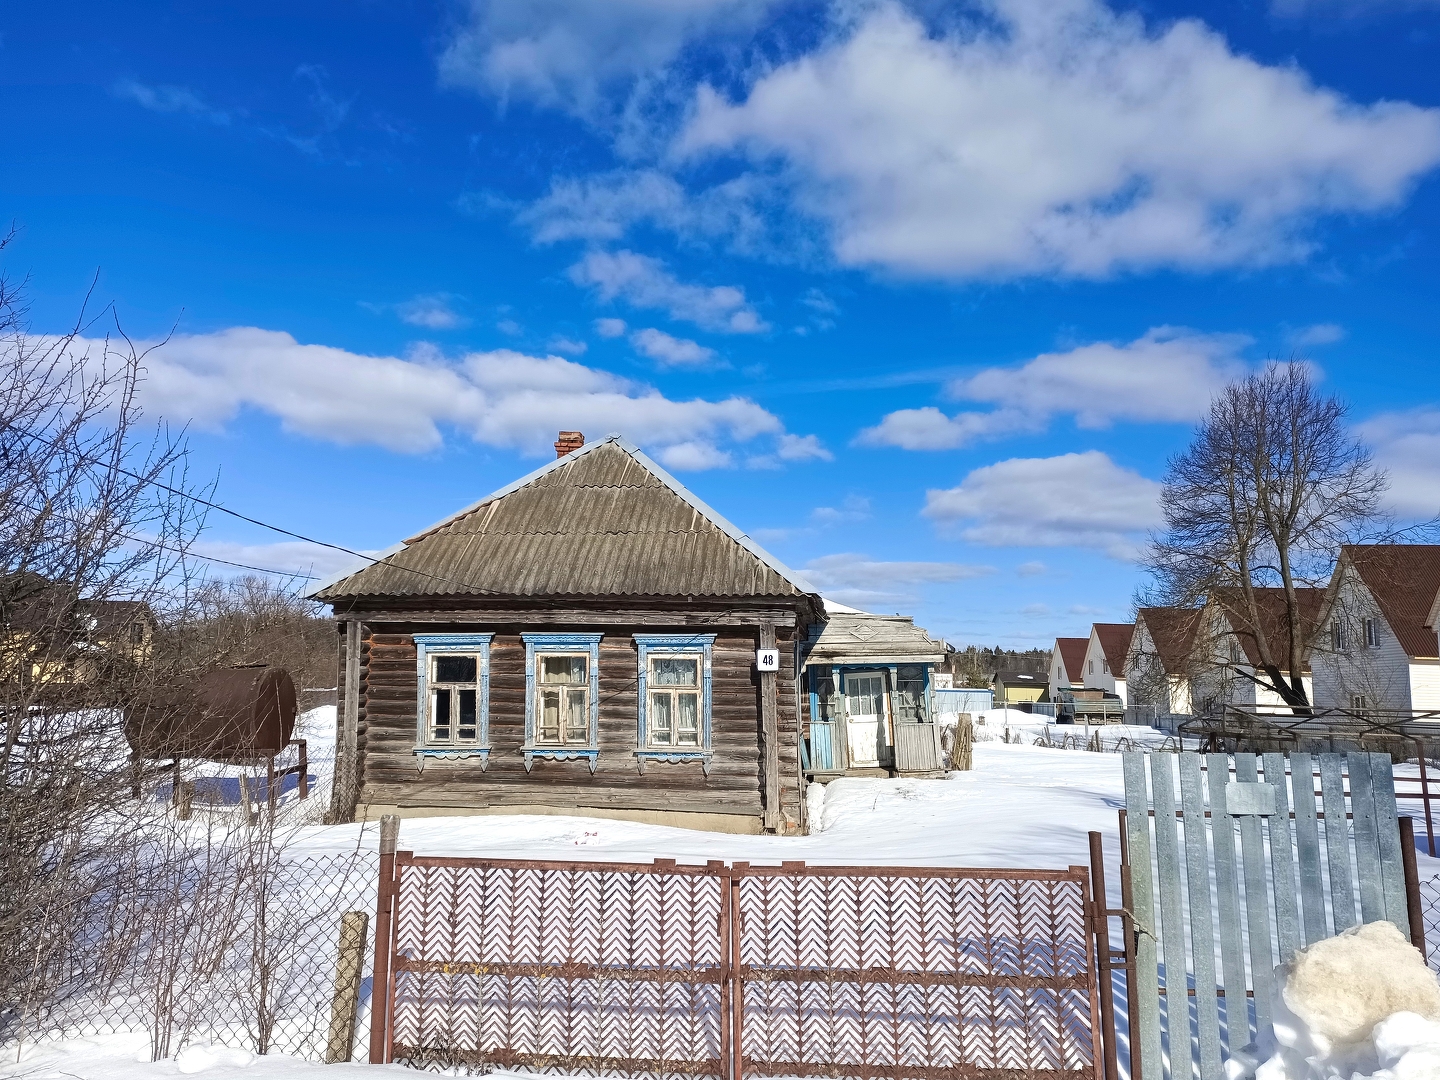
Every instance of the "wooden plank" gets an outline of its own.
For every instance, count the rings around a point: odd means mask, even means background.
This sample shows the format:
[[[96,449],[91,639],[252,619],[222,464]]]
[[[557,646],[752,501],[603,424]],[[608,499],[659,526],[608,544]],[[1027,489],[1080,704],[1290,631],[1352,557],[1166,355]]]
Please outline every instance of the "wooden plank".
[[[760,684],[760,704],[762,739],[764,827],[769,831],[779,831],[781,827],[778,710],[776,698],[776,678],[774,673],[758,673]],[[774,624],[762,621],[759,633],[759,649],[774,649],[777,645]]]
[[[1139,1080],[1163,1080],[1163,1061],[1159,1006],[1158,958],[1151,858],[1149,804],[1145,773],[1145,754],[1131,752],[1122,754],[1127,812],[1127,836],[1131,875],[1133,916],[1136,933],[1134,976],[1136,980],[1138,1017],[1130,1017],[1132,1057],[1138,1048],[1138,1070],[1133,1060],[1131,1075]]]
[[[1385,911],[1373,792],[1370,771],[1370,755],[1366,753],[1349,753],[1347,757],[1351,796],[1351,808],[1355,839],[1356,873],[1360,896],[1361,921],[1367,923],[1385,919]]]
[[[1150,754],[1150,763],[1160,930],[1166,1002],[1166,1028],[1172,1075],[1179,1073],[1177,1061],[1190,1058],[1189,988],[1183,930],[1181,869],[1178,845],[1174,784],[1168,754]]]
[[[1315,804],[1314,763],[1309,753],[1294,753],[1290,758],[1292,801],[1295,817],[1295,839],[1303,917],[1304,941],[1307,946],[1327,936],[1319,835]]]
[[[1273,970],[1275,966],[1273,955],[1269,904],[1268,900],[1261,819],[1252,814],[1238,818],[1241,841],[1241,856],[1250,960],[1251,984],[1254,992],[1255,1026],[1257,1039],[1265,1037],[1272,1027]],[[1234,756],[1237,781],[1253,783],[1258,781],[1256,755],[1238,753]]]
[[[1183,815],[1192,965],[1194,976],[1199,1073],[1201,1080],[1222,1080],[1224,1073],[1220,1049],[1220,1029],[1215,966],[1215,944],[1212,914],[1205,808],[1199,755],[1181,753],[1178,758]],[[1171,1041],[1173,1056],[1175,1038],[1172,1030]]]
[[[1370,754],[1370,773],[1382,884],[1385,919],[1393,923],[1409,938],[1411,934],[1406,892],[1393,773],[1393,762],[1389,754]]]
[[[1287,963],[1302,943],[1295,883],[1295,861],[1291,833],[1286,781],[1286,759],[1282,753],[1264,754],[1265,780],[1275,791],[1275,813],[1266,818],[1271,860],[1272,883],[1280,961]]]
[[[342,700],[343,719],[342,740],[338,753],[332,792],[332,821],[339,823],[353,820],[358,794],[361,766],[358,759],[361,655],[360,657],[361,627],[357,620],[351,619],[346,624],[345,671]]]
[[[1347,821],[1344,788],[1343,757],[1337,754],[1322,754],[1320,758],[1322,805],[1325,818],[1325,840],[1330,886],[1330,908],[1332,915],[1332,932],[1337,934],[1355,924],[1355,908],[1350,851],[1350,829]]]
[[[1206,759],[1210,801],[1222,967],[1225,988],[1227,1047],[1232,1053],[1250,1041],[1251,1022],[1246,994],[1245,962],[1242,943],[1239,886],[1235,860],[1234,820],[1226,811],[1225,789],[1229,781],[1229,757],[1225,754],[1210,754]],[[1233,1005],[1239,1005],[1237,1014],[1231,1011]]]

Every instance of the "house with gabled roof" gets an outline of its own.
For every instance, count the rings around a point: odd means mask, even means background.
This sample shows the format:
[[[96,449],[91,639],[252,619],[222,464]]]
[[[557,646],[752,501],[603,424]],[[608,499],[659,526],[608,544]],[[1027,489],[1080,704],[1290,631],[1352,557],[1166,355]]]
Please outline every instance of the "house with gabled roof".
[[[1134,629],[1134,624],[1094,623],[1084,656],[1083,685],[1088,688],[1100,689],[1119,698],[1122,705],[1127,703],[1125,663]]]
[[[334,819],[435,815],[531,813],[596,816],[735,832],[797,832],[803,828],[804,778],[801,768],[797,646],[826,615],[815,590],[618,434],[587,443],[577,433],[561,432],[556,460],[402,542],[369,565],[322,585],[312,597],[332,606],[342,642]]]
[[[1315,637],[1311,652],[1316,707],[1366,714],[1381,712],[1407,713],[1440,710],[1440,641],[1435,630],[1440,619],[1440,545],[1349,545],[1342,548],[1327,593],[1326,616]]]
[[[1048,695],[1051,701],[1058,701],[1060,691],[1084,686],[1085,653],[1089,642],[1089,638],[1077,638],[1061,637],[1056,639],[1049,670]]]
[[[1299,621],[1293,626],[1287,613],[1287,600],[1284,588],[1255,586],[1249,590],[1254,610],[1241,587],[1223,587],[1212,590],[1198,621],[1193,652],[1195,667],[1191,690],[1194,712],[1211,715],[1228,707],[1282,711],[1291,708],[1271,685],[1268,664],[1286,682],[1293,682],[1290,655],[1293,642],[1301,646],[1299,681],[1308,701],[1315,701],[1310,660],[1312,638],[1321,622],[1326,590],[1312,587],[1295,587]]]
[[[1127,693],[1131,704],[1153,706],[1158,716],[1168,719],[1191,714],[1193,709],[1191,684],[1195,661],[1194,651],[1202,612],[1197,608],[1147,607],[1138,609],[1125,664]]]

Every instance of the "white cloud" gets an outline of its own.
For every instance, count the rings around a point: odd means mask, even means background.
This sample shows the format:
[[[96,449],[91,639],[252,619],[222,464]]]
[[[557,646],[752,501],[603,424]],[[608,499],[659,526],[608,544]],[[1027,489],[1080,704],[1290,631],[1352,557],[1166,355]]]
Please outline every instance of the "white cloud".
[[[247,567],[321,580],[345,570],[366,565],[365,560],[318,544],[296,540],[265,544],[254,544],[202,538],[191,545],[191,550],[202,559],[224,560],[210,565],[212,575],[226,577],[244,574]],[[378,555],[375,550],[361,554]]]
[[[580,356],[589,350],[586,342],[568,338],[563,336],[551,337],[547,347],[553,352],[574,356]]]
[[[668,468],[680,471],[699,471],[717,468],[729,468],[733,463],[732,456],[708,441],[700,440],[692,440],[674,444],[661,449],[657,455],[661,463]]]
[[[1428,520],[1440,515],[1440,406],[1424,406],[1410,410],[1382,413],[1355,426],[1357,434],[1373,448],[1376,462],[1388,472],[1390,483],[1388,502],[1395,513],[1406,519]]]
[[[1028,561],[1016,567],[1016,575],[1022,577],[1028,577],[1043,576],[1048,572],[1048,568],[1045,563],[1038,561]]]
[[[786,433],[779,418],[747,398],[674,400],[654,389],[558,356],[537,357],[510,350],[467,353],[451,361],[432,346],[421,346],[405,357],[366,355],[328,346],[298,343],[289,333],[239,326],[202,335],[178,335],[148,355],[142,392],[147,413],[211,430],[220,429],[243,410],[252,409],[276,417],[287,431],[346,445],[370,444],[401,452],[426,452],[442,445],[444,428],[456,430],[483,444],[541,455],[549,452],[556,430],[622,431],[662,456],[673,448],[675,467],[717,467],[729,461],[722,444],[750,444],[760,436],[777,440]],[[104,347],[98,342],[88,342],[95,355]]]
[[[871,517],[871,499],[855,495],[848,495],[842,501],[840,507],[823,506],[814,508],[810,516],[811,522],[819,526],[831,526],[839,524],[846,524],[867,520]]]
[[[944,562],[926,562],[880,561],[863,554],[842,553],[824,556],[811,561],[802,568],[802,573],[829,598],[858,607],[906,602],[917,599],[917,586],[951,583],[992,574],[994,567]]]
[[[924,514],[967,541],[993,546],[1095,547],[1117,558],[1133,558],[1143,532],[1162,524],[1158,501],[1161,485],[1115,464],[1104,452],[1092,450],[1049,458],[1008,460],[974,470],[954,489],[927,491]]]
[[[785,461],[833,460],[833,455],[823,444],[817,435],[811,434],[801,436],[789,433],[781,435],[777,442],[777,456]]]
[[[1336,323],[1320,323],[1292,330],[1286,337],[1292,348],[1301,349],[1332,344],[1342,340],[1346,337],[1346,330]]]
[[[228,112],[212,107],[193,91],[183,87],[170,85],[149,86],[132,79],[122,79],[115,84],[111,91],[117,96],[133,101],[150,111],[162,113],[175,113],[196,116],[220,126],[229,124],[232,118]]]
[[[692,340],[677,338],[655,328],[645,328],[632,333],[629,340],[636,350],[665,367],[709,367],[716,361],[717,355],[715,351]]]
[[[765,69],[738,103],[703,85],[674,151],[680,161],[718,152],[745,156],[823,227],[840,264],[947,277],[999,277],[1034,274],[1100,277],[1131,268],[1253,266],[1302,258],[1310,249],[1305,229],[1319,214],[1385,211],[1403,201],[1418,178],[1440,164],[1440,111],[1389,100],[1365,106],[1315,84],[1294,64],[1267,66],[1232,50],[1222,37],[1194,18],[1150,30],[1137,15],[1116,13],[1096,0],[992,0],[983,16],[937,36],[897,3],[875,4],[808,55]]]
[[[1056,414],[1073,414],[1079,428],[1104,428],[1115,422],[1190,422],[1205,411],[1213,394],[1247,370],[1237,354],[1251,339],[1238,334],[1203,334],[1171,327],[1157,327],[1128,344],[1101,342],[1041,355],[1017,367],[993,367],[948,385],[949,395],[1000,406],[989,412],[962,412],[950,418],[935,407],[901,410],[886,415],[879,425],[863,430],[856,439],[860,445],[893,446],[914,450],[943,450],[1045,428]]]
[[[854,441],[859,446],[894,446],[909,450],[941,450],[958,448],[979,440],[1000,438],[1022,432],[1042,430],[1049,417],[1019,409],[1002,409],[989,412],[963,412],[951,418],[932,405],[916,409],[898,410],[886,415],[879,425],[861,430]]]
[[[455,311],[451,303],[454,298],[451,294],[440,293],[427,295],[420,295],[396,305],[395,312],[405,323],[430,329],[450,329],[468,325],[468,320]]]
[[[769,328],[746,298],[743,288],[736,286],[702,286],[681,282],[657,259],[627,250],[614,252],[592,251],[570,268],[569,275],[576,284],[593,288],[603,302],[620,298],[633,307],[666,310],[673,319],[689,321],[707,330],[732,333],[758,333]]]
[[[1073,413],[1080,428],[1103,428],[1115,421],[1162,422],[1189,422],[1204,413],[1213,394],[1245,372],[1245,365],[1235,354],[1252,340],[1239,334],[1205,334],[1164,326],[1152,329],[1135,341],[1119,345],[1107,342],[1089,344],[1061,352],[1043,354],[1016,368],[991,368],[951,384],[948,389],[955,397],[987,403],[1022,402],[1025,410],[1046,414]]]
[[[596,333],[603,338],[614,338],[622,336],[627,331],[627,324],[624,319],[614,318],[601,318],[595,320],[594,325]]]
[[[465,16],[439,59],[442,81],[505,97],[522,97],[589,116],[602,109],[611,93],[625,90],[637,77],[655,78],[697,36],[743,32],[754,25],[774,0],[470,0]]]

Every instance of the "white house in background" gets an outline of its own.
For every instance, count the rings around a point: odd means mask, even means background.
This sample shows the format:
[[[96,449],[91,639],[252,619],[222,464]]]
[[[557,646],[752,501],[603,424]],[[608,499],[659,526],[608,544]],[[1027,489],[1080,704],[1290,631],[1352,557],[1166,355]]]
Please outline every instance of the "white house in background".
[[[1127,696],[1125,664],[1135,624],[1110,624],[1094,623],[1084,656],[1083,686],[1087,688],[1099,688],[1120,698],[1121,704],[1128,704]]]
[[[1191,683],[1194,667],[1194,649],[1202,613],[1200,609],[1151,607],[1139,609],[1125,664],[1128,703],[1154,706],[1160,717],[1188,716],[1193,712]]]
[[[1055,702],[1059,691],[1084,686],[1083,674],[1085,665],[1085,653],[1090,639],[1082,638],[1057,638],[1052,653],[1048,684],[1049,699]]]
[[[1440,711],[1440,642],[1435,629],[1440,616],[1440,545],[1390,545],[1353,545],[1342,548],[1328,592],[1327,617],[1314,642],[1313,660],[1316,707],[1359,711]]]
[[[1213,714],[1226,706],[1282,710],[1290,708],[1281,696],[1267,684],[1262,662],[1267,651],[1284,679],[1290,680],[1289,660],[1292,629],[1287,621],[1284,589],[1268,587],[1252,588],[1259,616],[1258,623],[1248,612],[1248,607],[1239,588],[1216,589],[1200,615],[1194,647],[1195,667],[1191,688],[1192,708],[1198,714]],[[1301,681],[1308,701],[1315,701],[1310,663],[1310,646],[1324,606],[1326,589],[1297,587],[1300,622],[1292,631],[1302,644]]]

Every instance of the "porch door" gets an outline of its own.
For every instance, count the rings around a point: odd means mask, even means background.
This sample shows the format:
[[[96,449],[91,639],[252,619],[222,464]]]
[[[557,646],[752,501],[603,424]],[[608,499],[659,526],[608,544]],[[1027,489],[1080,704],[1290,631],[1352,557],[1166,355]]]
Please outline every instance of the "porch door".
[[[846,713],[850,766],[858,768],[879,768],[884,749],[888,746],[885,684],[884,673],[865,672],[845,675]]]

